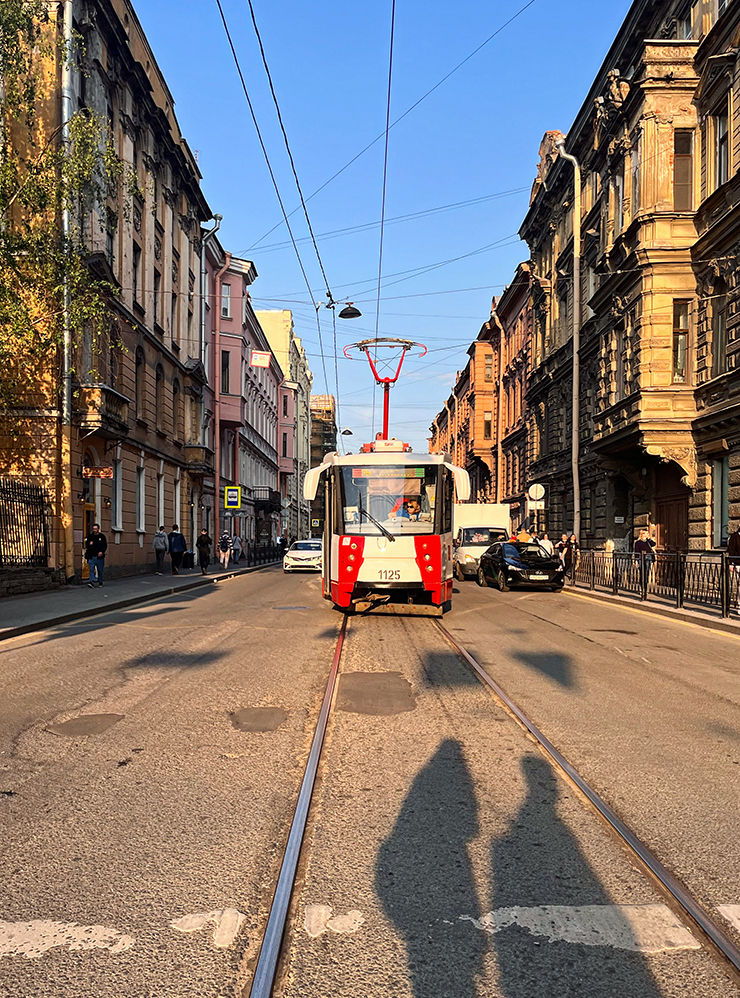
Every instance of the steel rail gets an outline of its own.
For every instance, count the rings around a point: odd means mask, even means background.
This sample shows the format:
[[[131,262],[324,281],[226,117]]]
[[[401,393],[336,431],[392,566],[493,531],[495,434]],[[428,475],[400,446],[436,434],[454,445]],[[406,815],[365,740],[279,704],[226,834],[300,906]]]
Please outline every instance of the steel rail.
[[[335,688],[348,619],[345,614],[341,627],[327,684],[289,834],[273,900],[250,991],[250,998],[270,998],[275,977],[294,883],[311,800],[316,779],[317,771]]]
[[[645,845],[606,802],[575,769],[561,753],[476,660],[439,621],[433,621],[450,644],[532,737],[570,783],[585,797],[611,829],[628,848],[643,870],[695,931],[700,940],[729,965],[730,973],[736,981],[740,981],[740,950],[722,926],[716,922],[680,881],[666,869],[649,847]]]

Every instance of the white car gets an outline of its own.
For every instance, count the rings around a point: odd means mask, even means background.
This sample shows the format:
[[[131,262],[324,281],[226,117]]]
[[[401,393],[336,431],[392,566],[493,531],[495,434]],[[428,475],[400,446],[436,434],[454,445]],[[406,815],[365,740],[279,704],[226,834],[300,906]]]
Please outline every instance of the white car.
[[[294,542],[284,556],[283,563],[283,572],[289,572],[299,570],[321,571],[323,566],[323,543],[321,539],[308,539]]]

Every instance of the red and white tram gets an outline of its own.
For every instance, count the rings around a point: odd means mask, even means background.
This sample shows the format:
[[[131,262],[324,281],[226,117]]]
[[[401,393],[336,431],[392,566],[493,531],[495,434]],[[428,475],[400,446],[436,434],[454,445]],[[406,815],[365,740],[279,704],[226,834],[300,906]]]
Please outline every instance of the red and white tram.
[[[373,445],[365,445],[361,454],[328,454],[322,465],[307,472],[304,484],[304,499],[314,500],[322,478],[326,481],[322,592],[339,609],[367,610],[372,608],[427,615],[441,615],[451,602],[453,582],[453,503],[468,501],[470,489],[468,472],[451,464],[449,457],[442,454],[413,454],[401,441],[378,438]]]

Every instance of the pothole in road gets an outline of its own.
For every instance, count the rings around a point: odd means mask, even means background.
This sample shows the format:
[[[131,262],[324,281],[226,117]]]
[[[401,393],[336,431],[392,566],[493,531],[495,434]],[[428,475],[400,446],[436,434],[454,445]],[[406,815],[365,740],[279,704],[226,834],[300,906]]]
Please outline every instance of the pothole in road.
[[[263,732],[274,731],[287,720],[288,714],[284,709],[273,707],[247,707],[231,713],[231,722],[233,727],[238,730],[250,732]]]
[[[124,718],[125,715],[110,713],[82,715],[60,723],[48,725],[45,729],[52,733],[71,737],[98,734],[102,733]]]
[[[415,697],[409,682],[398,672],[366,673],[356,672],[341,674],[336,704],[338,710],[361,714],[385,716],[415,710]]]

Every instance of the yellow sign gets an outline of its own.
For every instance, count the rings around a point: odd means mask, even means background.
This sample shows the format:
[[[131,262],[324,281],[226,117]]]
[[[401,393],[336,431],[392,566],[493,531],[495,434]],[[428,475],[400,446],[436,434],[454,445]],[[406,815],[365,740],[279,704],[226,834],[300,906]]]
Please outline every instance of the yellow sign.
[[[241,487],[225,487],[224,494],[224,509],[241,509]]]
[[[113,479],[114,470],[112,466],[85,466],[82,470],[82,477],[85,479],[95,478],[104,479]]]

